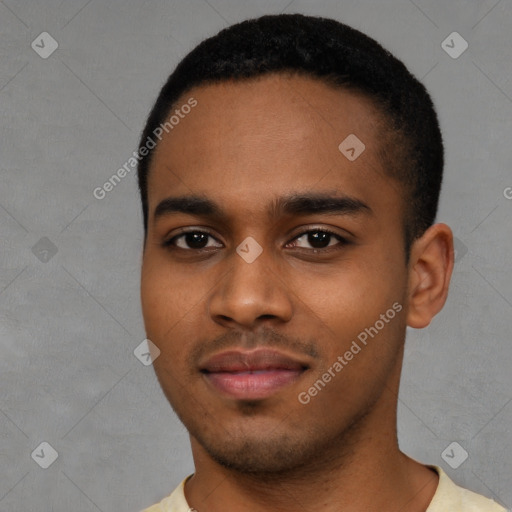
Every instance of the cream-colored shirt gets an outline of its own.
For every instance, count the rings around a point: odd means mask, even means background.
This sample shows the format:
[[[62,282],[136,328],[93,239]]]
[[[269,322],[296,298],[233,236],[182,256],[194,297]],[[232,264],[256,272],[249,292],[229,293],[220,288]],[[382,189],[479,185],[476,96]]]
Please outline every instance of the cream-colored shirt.
[[[492,500],[456,485],[440,467],[436,466],[428,466],[436,470],[439,476],[439,481],[438,486],[431,502],[426,512],[507,512],[504,508]],[[159,503],[141,512],[192,512],[195,510],[189,506],[185,498],[184,491],[184,486],[186,481],[191,475],[182,481],[180,485],[173,491],[171,495],[165,498]]]

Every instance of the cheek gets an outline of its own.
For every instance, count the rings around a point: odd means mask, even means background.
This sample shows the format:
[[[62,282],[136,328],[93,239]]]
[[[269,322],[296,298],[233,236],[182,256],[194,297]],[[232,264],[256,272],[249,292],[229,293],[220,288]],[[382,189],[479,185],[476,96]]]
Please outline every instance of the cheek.
[[[328,272],[318,273],[311,275],[304,274],[296,276],[297,285],[294,289],[303,302],[309,306],[326,324],[346,324],[348,318],[356,325],[368,318],[372,318],[375,312],[380,313],[383,307],[387,308],[395,295],[397,276],[391,276],[389,272],[382,272],[374,263],[368,264],[362,261],[353,260],[344,263],[342,267],[337,269],[330,268]]]
[[[375,325],[377,321],[378,340],[383,340],[371,350],[366,357],[356,357],[362,362],[368,358],[379,357],[387,358],[393,351],[398,342],[403,315],[399,315],[396,309],[403,310],[405,273],[394,258],[389,262],[380,250],[373,257],[357,260],[347,261],[344,267],[328,274],[317,275],[307,283],[302,279],[304,286],[300,294],[301,300],[307,307],[308,315],[314,312],[313,322],[318,326],[317,338],[321,340],[327,357],[334,362],[338,355],[343,355],[350,347],[353,340],[357,340],[359,334],[364,341],[366,329],[375,335]],[[368,334],[368,340],[374,339]]]
[[[324,348],[321,365],[317,367],[301,391],[312,397],[310,406],[317,417],[330,416],[333,422],[344,421],[356,414],[364,404],[368,405],[377,399],[385,388],[390,387],[396,365],[400,363],[399,356],[404,339],[405,327],[403,309],[398,301],[385,300],[385,296],[377,298],[361,296],[362,303],[356,304],[348,304],[343,297],[338,299],[338,304],[348,306],[330,310],[330,322],[318,339]]]
[[[184,318],[194,310],[194,306],[198,303],[198,295],[201,291],[196,287],[200,283],[191,282],[190,277],[186,278],[174,269],[160,257],[150,256],[145,256],[141,274],[141,304],[147,336],[158,345],[161,350],[168,350],[172,340],[182,331],[185,322]]]
[[[184,276],[172,270],[171,266],[160,258],[145,256],[141,274],[141,300],[146,336],[159,348],[160,354],[152,364],[164,393],[173,404],[178,403],[183,392],[183,383],[187,369],[186,358],[187,353],[186,349],[187,341],[194,338],[190,330],[190,324],[193,320],[195,310],[194,306],[198,301],[197,297],[193,292],[196,288],[189,284],[183,285]]]

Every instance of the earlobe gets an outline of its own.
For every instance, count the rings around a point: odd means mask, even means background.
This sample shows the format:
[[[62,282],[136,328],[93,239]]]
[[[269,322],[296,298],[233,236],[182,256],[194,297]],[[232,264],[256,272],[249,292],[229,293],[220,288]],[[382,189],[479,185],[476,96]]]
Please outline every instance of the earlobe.
[[[446,224],[438,223],[427,229],[421,238],[417,239],[411,248],[411,255],[409,265],[408,304],[407,325],[414,328],[423,328],[429,325],[432,319],[442,308],[446,302],[454,261],[453,236],[451,229]]]

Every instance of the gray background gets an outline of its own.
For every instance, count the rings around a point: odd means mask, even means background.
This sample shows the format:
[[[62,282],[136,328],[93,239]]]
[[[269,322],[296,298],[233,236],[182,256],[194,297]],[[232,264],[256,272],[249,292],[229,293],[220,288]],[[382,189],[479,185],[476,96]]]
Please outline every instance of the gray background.
[[[511,157],[512,123],[512,3],[508,0],[301,1],[165,0],[60,1],[0,0],[0,170],[0,235],[1,243],[0,308],[1,384],[0,413],[0,511],[137,511],[167,495],[193,468],[186,432],[178,422],[160,390],[151,366],[144,366],[132,353],[145,337],[139,302],[142,220],[134,171],[100,201],[92,195],[132,154],[150,108],[163,82],[181,57],[199,41],[233,22],[267,13],[298,12],[334,17],[366,32],[398,56],[429,89],[438,109],[446,144],[446,174],[438,219],[451,225],[457,238],[457,259],[448,304],[427,329],[409,332],[399,408],[399,435],[402,449],[417,459],[442,466],[455,481],[512,508],[512,349],[511,345],[512,275],[510,268],[512,202],[503,191],[512,186]],[[458,469],[452,469],[440,454],[455,440],[470,456]],[[469,48],[455,60],[440,45],[455,30],[469,43]],[[30,46],[46,30],[58,43],[58,49],[45,60]],[[58,459],[46,470],[38,465],[49,453],[32,458],[31,453],[45,440],[58,452]],[[452,460],[462,457],[457,447]]]

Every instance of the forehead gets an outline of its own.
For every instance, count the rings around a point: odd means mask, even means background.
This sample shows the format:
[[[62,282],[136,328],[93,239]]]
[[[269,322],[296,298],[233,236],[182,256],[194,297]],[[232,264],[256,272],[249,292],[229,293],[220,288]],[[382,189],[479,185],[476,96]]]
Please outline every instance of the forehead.
[[[181,115],[178,123],[163,136],[154,153],[148,184],[149,209],[165,196],[188,193],[211,196],[223,204],[238,207],[261,206],[265,199],[277,196],[290,189],[308,191],[334,189],[365,201],[382,200],[382,189],[390,189],[389,206],[396,209],[398,190],[397,183],[385,174],[383,164],[379,159],[379,148],[385,129],[380,114],[369,99],[360,93],[332,87],[317,79],[307,77],[273,74],[247,80],[205,85],[190,90],[173,106],[173,113],[193,97],[198,104],[186,114]]]

